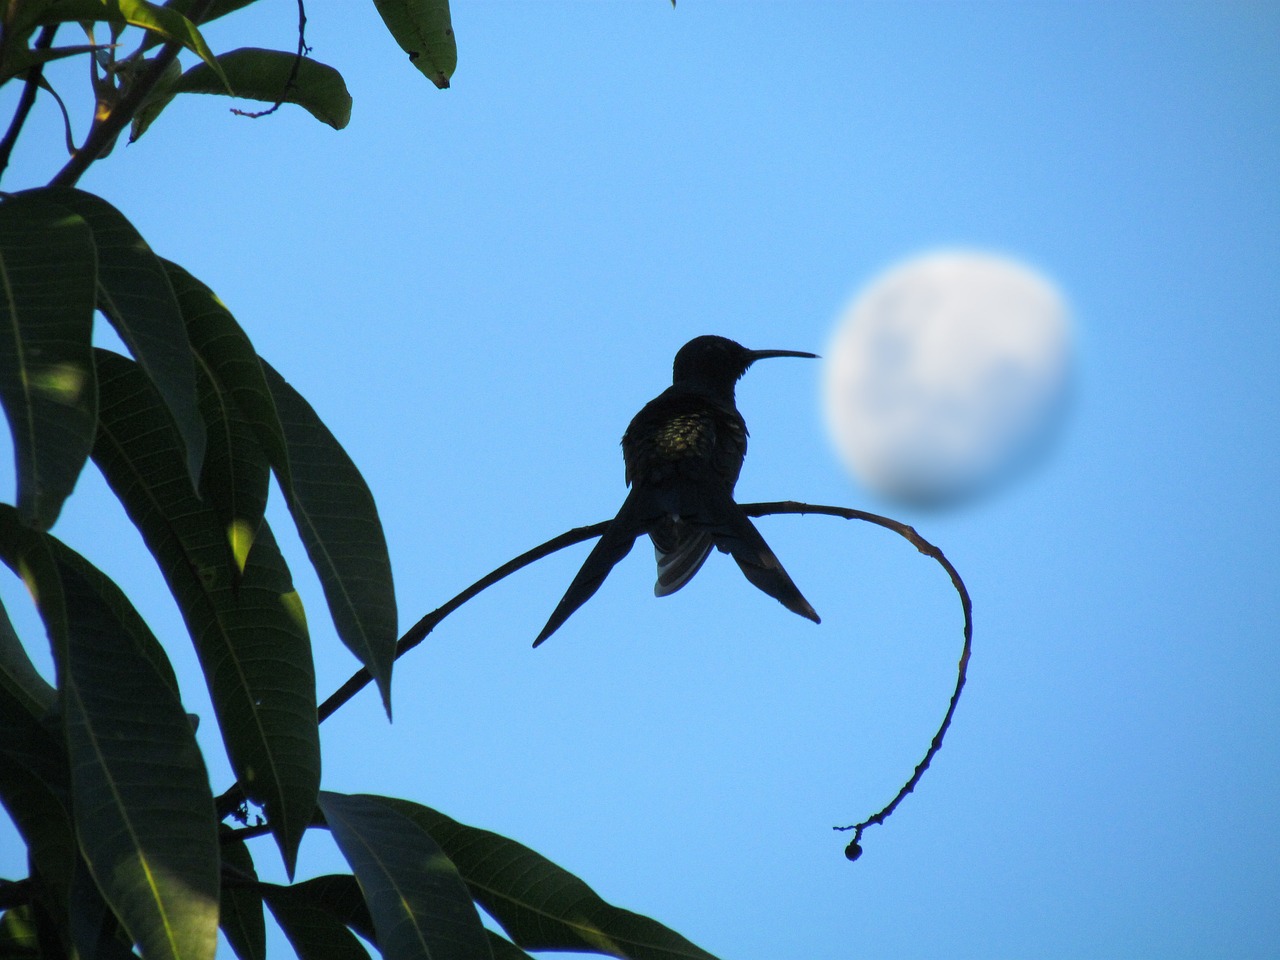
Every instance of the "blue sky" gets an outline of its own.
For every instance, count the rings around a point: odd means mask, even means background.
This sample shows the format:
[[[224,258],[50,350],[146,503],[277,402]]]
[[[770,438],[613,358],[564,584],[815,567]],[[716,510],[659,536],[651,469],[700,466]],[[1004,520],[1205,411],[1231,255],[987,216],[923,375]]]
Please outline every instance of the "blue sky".
[[[716,556],[683,592],[655,601],[648,548],[638,547],[589,604],[536,653],[528,647],[588,549],[567,550],[480,596],[396,666],[392,726],[369,691],[323,726],[326,788],[404,796],[521,840],[577,873],[614,903],[655,916],[722,958],[1266,957],[1280,944],[1275,797],[1280,786],[1280,609],[1276,581],[1280,328],[1280,11],[1271,3],[708,3],[458,2],[453,17],[461,54],[451,90],[437,91],[406,63],[369,4],[309,4],[312,56],[342,70],[356,102],[350,127],[337,133],[295,109],[256,122],[232,117],[222,97],[178,100],[140,141],[96,165],[80,185],[118,204],[161,254],[181,263],[220,293],[264,354],[310,399],[361,467],[379,503],[395,566],[403,628],[509,557],[565,529],[610,517],[625,496],[618,439],[633,412],[668,384],[673,352],[695,334],[718,333],[757,347],[822,351],[846,298],[888,264],[919,251],[958,244],[1011,254],[1042,268],[1068,295],[1079,327],[1075,405],[1058,449],[1040,468],[962,512],[917,513],[877,500],[847,478],[824,433],[818,363],[761,363],[737,392],[753,436],[739,499],[797,499],[894,513],[945,549],[974,595],[976,632],[969,686],[935,767],[851,866],[831,825],[861,820],[888,800],[919,758],[947,702],[959,648],[959,613],[944,575],[905,543],[875,528],[821,517],[763,519],[760,528],[821,615],[821,627],[787,613]],[[90,473],[55,530],[136,593],[177,660],[190,710],[210,714],[180,623],[138,539]],[[213,47],[294,45],[294,4],[262,4],[208,31]],[[4,179],[7,190],[42,183],[53,173],[61,123],[44,101]],[[300,549],[291,544],[314,635],[322,694],[355,669],[334,636]],[[302,875],[336,869],[327,837],[303,844]],[[23,870],[16,833],[0,824],[0,875]],[[228,777],[212,735],[205,740],[216,791]],[[11,609],[22,589],[2,583]]]

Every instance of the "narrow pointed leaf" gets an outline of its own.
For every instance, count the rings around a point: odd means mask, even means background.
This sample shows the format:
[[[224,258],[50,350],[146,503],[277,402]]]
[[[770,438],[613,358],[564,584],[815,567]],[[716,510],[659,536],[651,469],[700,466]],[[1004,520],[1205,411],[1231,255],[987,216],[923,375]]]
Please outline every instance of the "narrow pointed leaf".
[[[502,936],[491,930],[485,930],[489,937],[491,951],[495,960],[534,960],[530,955]]]
[[[217,61],[230,85],[230,96],[268,103],[284,102],[300,105],[319,120],[336,129],[343,129],[350,121],[352,99],[341,75],[336,69],[305,57],[299,61],[295,53],[256,48],[241,48],[218,56]],[[175,81],[171,89],[173,93],[228,94],[228,90],[210,67],[198,63]]]
[[[96,412],[96,388],[90,350],[96,281],[96,254],[91,229],[82,218],[36,198],[9,198],[0,203],[0,400],[9,421],[15,449],[18,506],[24,523],[41,530],[51,527],[83,468],[92,445]]]
[[[300,960],[368,960],[368,953],[356,937],[345,925],[321,906],[314,903],[305,892],[294,887],[262,884],[264,899]]]
[[[202,487],[202,496],[217,509],[235,556],[242,558],[261,524],[270,479],[262,469],[260,455],[249,449],[246,428],[286,489],[290,475],[284,434],[269,387],[253,345],[222,302],[211,290],[175,263],[164,262],[180,304],[190,341],[211,395],[205,398],[206,417],[221,417],[232,423],[222,440],[215,437],[210,443],[226,451],[211,453],[210,475]],[[214,412],[206,404],[217,404]]]
[[[203,25],[253,3],[257,0],[214,0],[199,22]],[[189,16],[194,0],[169,0],[166,6],[176,10],[184,15]]]
[[[154,390],[135,364],[108,351],[96,352],[103,401],[94,459],[154,555],[181,610],[199,657],[232,765],[248,798],[263,805],[288,870],[292,872],[298,845],[314,811],[320,771],[314,671],[302,606],[269,528],[263,524],[249,554],[241,580],[237,585],[226,562],[226,541],[216,512],[197,498],[187,482],[178,440]]]
[[[253,860],[246,844],[242,840],[226,838],[231,829],[223,824],[220,828],[222,834],[221,851],[224,866],[234,872],[234,878],[224,876],[221,892],[219,924],[238,960],[266,960],[266,940],[262,893],[255,882],[257,875]]]
[[[440,89],[448,88],[457,60],[457,50],[451,22],[448,0],[375,0],[375,5],[390,33],[409,57],[414,66]]]
[[[261,526],[269,491],[270,469],[251,424],[244,418],[231,393],[217,380],[201,359],[199,383],[201,412],[209,428],[209,450],[200,490],[202,498],[216,510],[226,538],[228,557],[237,580],[242,573],[251,548]]]
[[[14,700],[25,711],[35,717],[45,716],[56,707],[56,690],[37,671],[16,633],[2,603],[0,603],[0,692]]]
[[[608,904],[581,880],[523,845],[494,833],[461,824],[429,808],[403,800],[387,799],[387,803],[429,832],[457,868],[475,899],[502,927],[515,943],[526,950],[588,951],[633,960],[714,960],[713,956],[652,919]]]
[[[366,940],[376,944],[376,933],[370,913],[356,878],[349,874],[332,874],[313,878],[294,885],[292,889],[307,897],[309,901],[322,908]]]
[[[59,563],[71,631],[62,676],[74,815],[80,846],[100,892],[148,959],[212,960],[216,946],[219,856],[215,813],[207,773],[190,724],[172,686],[139,647],[154,643],[154,637],[133,637],[92,583],[72,563]]]
[[[378,946],[384,960],[475,960],[490,957],[488,942],[474,904],[458,873],[429,834],[381,798],[369,795],[345,795],[321,791],[318,801],[332,834],[357,879],[374,924]]]
[[[290,467],[290,482],[280,479],[285,498],[311,562],[318,573],[339,637],[375,678],[389,717],[391,673],[397,638],[397,616],[390,559],[374,500],[358,469],[309,404],[265,361],[261,362],[284,429]]]
[[[71,882],[78,856],[70,812],[69,775],[65,744],[55,733],[54,720],[42,706],[7,685],[0,685],[0,800],[27,846],[33,870],[39,874],[57,913],[65,917]],[[0,508],[13,515],[12,507]],[[0,633],[9,619],[4,616]]]
[[[175,59],[169,62],[152,88],[137,109],[130,123],[129,143],[135,142],[149,127],[176,95],[171,88],[182,73],[182,67],[179,61]]]
[[[29,191],[21,195],[52,201],[83,218],[90,226],[97,251],[97,304],[160,394],[183,442],[193,487],[199,484],[206,443],[206,429],[197,407],[196,372],[181,311],[164,266],[132,224],[114,206],[94,195],[74,188],[54,187]]]
[[[137,960],[132,948],[132,940],[104,899],[84,861],[79,859],[73,879],[70,894],[68,933],[75,952],[81,958],[96,960]]]

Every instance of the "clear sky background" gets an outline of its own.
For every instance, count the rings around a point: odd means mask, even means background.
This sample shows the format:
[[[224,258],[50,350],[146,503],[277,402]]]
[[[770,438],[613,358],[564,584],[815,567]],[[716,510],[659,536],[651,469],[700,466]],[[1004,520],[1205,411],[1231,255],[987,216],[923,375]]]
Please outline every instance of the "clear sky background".
[[[753,436],[738,499],[796,499],[885,511],[914,524],[956,562],[974,595],[976,634],[969,684],[945,747],[920,786],[850,865],[831,826],[860,820],[887,802],[918,760],[946,706],[960,644],[960,610],[941,570],[879,528],[822,517],[765,518],[759,526],[824,621],[815,627],[755,590],[719,555],[679,595],[655,601],[650,551],[639,545],[589,604],[537,652],[528,647],[588,550],[569,549],[481,595],[396,666],[391,726],[370,689],[322,727],[325,788],[403,796],[523,841],[578,874],[612,902],[656,917],[723,958],[1264,958],[1280,952],[1280,847],[1274,822],[1280,785],[1280,520],[1276,492],[1280,446],[1280,8],[1271,3],[825,3],[455,2],[459,66],[450,91],[437,91],[410,67],[370,5],[311,0],[307,36],[315,58],[341,69],[356,101],[349,129],[335,133],[295,107],[256,122],[230,116],[225,98],[190,96],[172,105],[143,139],[94,166],[81,185],[118,204],[154,246],[215,288],[271,361],[307,396],[359,464],[379,503],[396,572],[402,629],[504,560],[563,530],[611,517],[625,495],[618,438],[633,412],[669,383],[671,356],[691,336],[716,332],[755,347],[822,351],[846,299],[885,266],[920,251],[956,244],[1007,253],[1036,265],[1063,287],[1079,324],[1074,406],[1056,452],[1035,471],[962,511],[904,511],[855,487],[832,452],[820,410],[820,364],[788,359],[753,368],[737,394]],[[177,662],[189,710],[212,716],[179,618],[136,535],[90,468],[55,530],[134,592]],[[208,30],[213,47],[294,46],[296,6],[275,0]],[[291,539],[293,566],[310,613],[322,697],[352,672],[301,551]],[[10,191],[48,181],[61,123],[44,98],[3,181]],[[308,835],[299,876],[338,868],[328,837]],[[17,834],[0,823],[0,875],[25,872]],[[39,638],[16,580],[1,585],[20,632]],[[230,781],[211,723],[202,732],[216,792]],[[265,873],[278,859],[266,840],[256,854]],[[81,95],[79,69],[61,88]],[[13,497],[8,453],[0,477]]]

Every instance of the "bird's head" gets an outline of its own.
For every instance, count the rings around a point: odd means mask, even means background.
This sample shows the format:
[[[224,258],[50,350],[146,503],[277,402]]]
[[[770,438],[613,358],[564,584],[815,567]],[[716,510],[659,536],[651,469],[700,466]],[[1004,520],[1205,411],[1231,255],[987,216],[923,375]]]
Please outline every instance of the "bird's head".
[[[806,352],[783,350],[751,350],[730,339],[706,334],[689,341],[677,352],[673,366],[673,383],[696,384],[715,393],[732,396],[735,383],[756,360],[777,357],[817,358],[816,354]]]

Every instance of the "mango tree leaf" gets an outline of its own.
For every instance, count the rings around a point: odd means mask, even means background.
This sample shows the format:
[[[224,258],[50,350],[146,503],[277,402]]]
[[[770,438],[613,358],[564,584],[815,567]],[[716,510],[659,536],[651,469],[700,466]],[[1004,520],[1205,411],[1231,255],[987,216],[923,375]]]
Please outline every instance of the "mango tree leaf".
[[[193,351],[206,382],[202,387],[204,412],[209,424],[217,424],[206,478],[200,493],[218,512],[240,570],[261,523],[269,486],[269,476],[262,464],[263,454],[286,486],[289,478],[287,446],[272,396],[253,346],[218,296],[176,264],[164,262],[179,301]],[[256,439],[257,450],[251,449],[250,439]]]
[[[447,89],[457,62],[457,50],[451,22],[448,0],[375,0],[375,5],[389,31],[397,42],[408,54],[412,64],[440,89]]]
[[[198,410],[195,371],[183,316],[162,261],[156,256],[133,225],[114,206],[94,195],[74,188],[56,187],[28,191],[18,196],[31,196],[52,201],[82,217],[90,225],[98,256],[98,281],[97,304],[161,395],[183,441],[193,488],[200,482],[206,442],[206,428]]]
[[[57,696],[54,687],[40,675],[28,655],[12,624],[2,603],[0,603],[0,690],[19,704],[24,711],[35,717],[43,717],[55,709]]]
[[[288,453],[283,431],[271,392],[257,355],[249,339],[220,298],[205,285],[180,266],[170,261],[163,261],[180,304],[192,347],[208,372],[232,398],[244,417],[250,422],[271,465],[286,487],[289,482]]]
[[[530,955],[505,938],[491,930],[485,930],[489,936],[490,946],[494,960],[534,960]]]
[[[129,143],[136,141],[176,96],[172,89],[173,85],[183,72],[179,60],[175,59],[168,63],[155,83],[136,110],[130,124]]]
[[[42,960],[40,940],[30,904],[25,904],[6,911],[0,918],[0,955],[9,960]]]
[[[68,933],[76,955],[94,960],[138,960],[132,949],[132,940],[104,899],[84,861],[80,859],[77,863],[70,894]]]
[[[349,874],[333,874],[316,877],[294,885],[293,889],[313,903],[325,910],[349,928],[370,942],[376,944],[376,934],[371,916],[356,878]]]
[[[388,804],[384,798],[368,795],[345,795],[322,791],[317,800],[338,846],[353,869],[373,921],[380,952],[385,960],[471,960],[491,957],[488,941],[472,900],[458,873],[428,833]]]
[[[201,24],[207,23],[247,6],[257,0],[215,0],[199,21]],[[185,16],[190,16],[190,10],[193,4],[193,0],[168,0],[165,6],[178,11]]]
[[[214,509],[198,500],[186,480],[179,444],[159,399],[135,363],[101,349],[95,353],[103,400],[93,457],[155,557],[180,608],[197,651],[233,769],[248,798],[263,805],[288,871],[292,874],[298,846],[314,812],[320,772],[314,669],[301,603],[268,526],[263,523],[237,585],[226,563],[225,537]]]
[[[296,887],[262,884],[264,899],[300,960],[369,960],[368,953],[353,933],[339,920]]]
[[[224,880],[222,885],[219,924],[238,960],[265,960],[266,954],[265,926],[262,894],[257,884],[257,874],[252,857],[244,840],[230,838],[231,829],[225,825],[220,825],[222,858],[224,866]],[[228,867],[233,876],[225,876]]]
[[[261,363],[278,412],[288,448],[290,477],[280,479],[285,498],[311,562],[318,573],[339,637],[374,677],[390,717],[390,684],[397,637],[397,613],[389,553],[374,500],[358,469],[306,400],[265,361]]]
[[[84,219],[55,205],[30,197],[9,197],[0,204],[0,400],[9,421],[15,449],[18,507],[24,523],[40,530],[51,527],[84,466],[93,440],[97,398],[90,350],[98,263],[92,233]]]
[[[142,0],[58,0],[54,3],[32,3],[20,8],[10,30],[16,34],[35,25],[79,21],[105,22],[113,25],[126,24],[144,29],[168,42],[175,42],[196,54],[216,72],[220,71],[212,52],[196,26],[177,10]]]
[[[383,801],[429,832],[458,870],[476,901],[497,921],[516,944],[528,950],[588,951],[633,960],[714,960],[713,956],[654,920],[608,904],[580,879],[519,843],[490,832],[461,824],[434,810],[408,801],[388,798]]]
[[[78,855],[70,814],[69,775],[65,743],[54,733],[54,725],[46,721],[48,710],[38,700],[24,694],[19,686],[0,684],[0,800],[27,845],[33,868],[48,886],[59,915],[66,916],[69,887]],[[6,614],[0,609],[0,643],[17,642]],[[14,524],[13,507],[0,507]],[[5,553],[6,562],[13,557]]]
[[[108,49],[103,45],[86,44],[44,49],[35,49],[19,46],[11,46],[2,60],[4,69],[0,69],[0,83],[22,74],[32,67],[67,57]]]
[[[118,597],[105,598],[73,562],[59,562],[70,629],[67,658],[61,672],[64,715],[71,766],[72,806],[80,845],[99,891],[147,958],[212,959],[215,953],[219,890],[217,824],[207,773],[192,729],[174,689],[140,647],[156,645],[153,637],[131,635],[141,622],[123,623],[112,612]]]
[[[305,57],[298,61],[295,53],[255,48],[241,48],[218,56],[217,61],[231,88],[230,95],[268,103],[285,102],[300,105],[319,120],[336,129],[343,129],[350,121],[352,100],[341,74],[333,68]],[[174,93],[228,94],[227,90],[212,69],[201,63],[182,74],[169,89]],[[292,81],[288,82],[296,62],[298,70]]]

